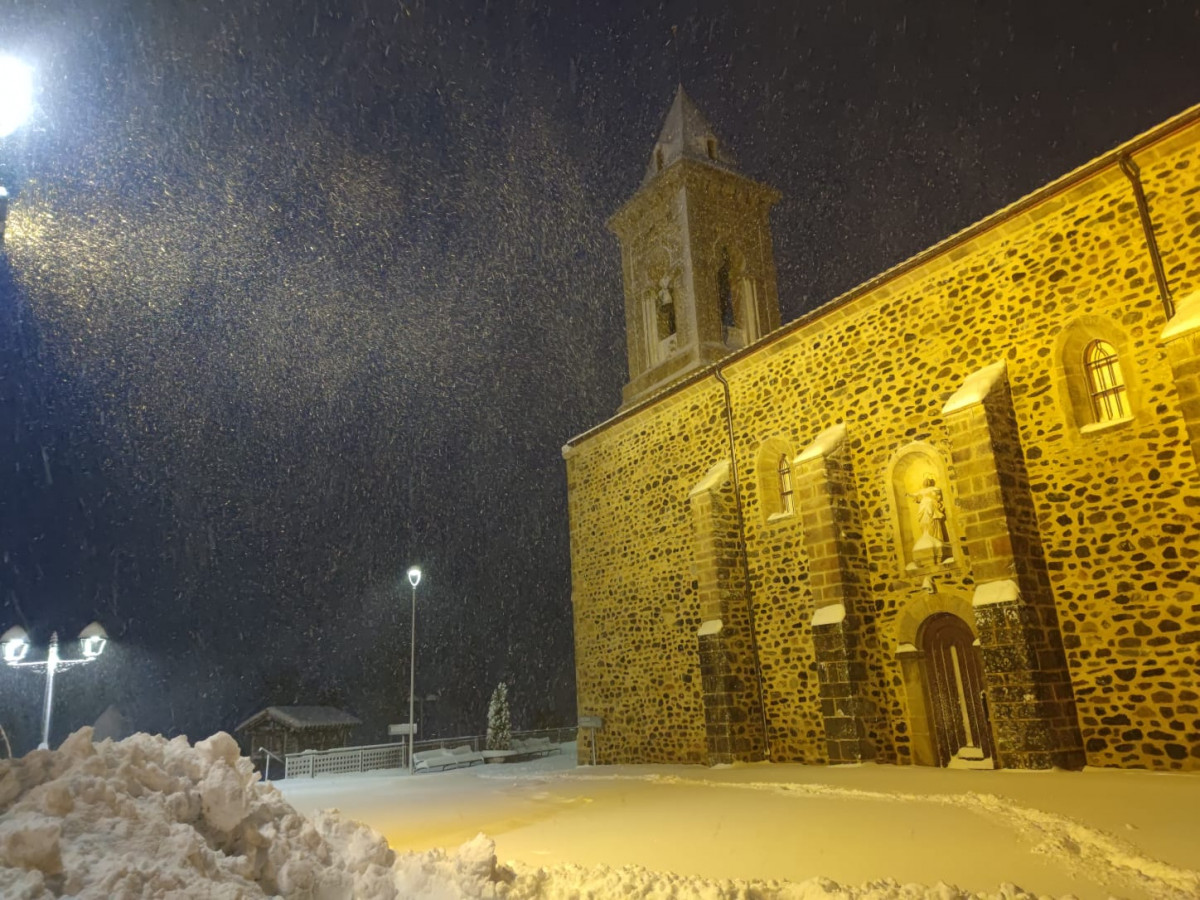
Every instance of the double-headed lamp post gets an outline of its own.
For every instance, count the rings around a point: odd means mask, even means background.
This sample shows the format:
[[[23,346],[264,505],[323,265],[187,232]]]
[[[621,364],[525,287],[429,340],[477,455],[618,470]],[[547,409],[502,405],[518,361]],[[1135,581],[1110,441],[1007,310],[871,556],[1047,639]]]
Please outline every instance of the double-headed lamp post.
[[[410,660],[409,723],[409,766],[410,776],[414,773],[415,722],[414,715],[415,659],[416,590],[422,575],[420,568],[412,565],[407,572],[407,577],[412,589],[412,604]]]
[[[45,688],[44,692],[42,738],[39,749],[48,749],[55,676],[57,671],[89,663],[100,656],[107,642],[107,635],[102,626],[93,621],[80,633],[79,640],[82,657],[68,659],[60,656],[57,632],[52,633],[46,659],[41,661],[28,661],[24,659],[28,652],[30,645],[27,632],[19,626],[12,627],[0,637],[0,649],[5,663],[11,667],[43,669],[45,673]]]

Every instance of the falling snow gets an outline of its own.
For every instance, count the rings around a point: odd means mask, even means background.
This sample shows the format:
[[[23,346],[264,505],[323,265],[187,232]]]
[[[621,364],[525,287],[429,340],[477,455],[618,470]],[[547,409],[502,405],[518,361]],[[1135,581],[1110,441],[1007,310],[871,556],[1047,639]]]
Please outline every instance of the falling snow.
[[[62,678],[54,741],[114,704],[136,729],[201,737],[271,703],[323,703],[356,712],[370,741],[405,710],[408,629],[401,573],[412,562],[426,569],[419,602],[417,691],[434,733],[482,731],[490,688],[501,678],[513,686],[515,728],[573,722],[569,561],[561,444],[614,410],[625,373],[619,256],[603,222],[635,188],[665,105],[682,77],[750,174],[783,190],[775,226],[784,319],[789,319],[1194,101],[1194,46],[1200,24],[1187,3],[1116,12],[1069,4],[1023,9],[944,3],[912,11],[833,4],[807,11],[715,3],[556,6],[539,0],[452,2],[130,2],[38,0],[0,5],[0,43],[35,66],[37,93],[33,122],[0,144],[0,178],[13,189],[0,281],[3,519],[0,523],[0,624],[23,623],[39,642],[98,618],[114,638],[100,662]],[[4,723],[20,753],[37,740],[40,688],[21,672],[3,671]]]

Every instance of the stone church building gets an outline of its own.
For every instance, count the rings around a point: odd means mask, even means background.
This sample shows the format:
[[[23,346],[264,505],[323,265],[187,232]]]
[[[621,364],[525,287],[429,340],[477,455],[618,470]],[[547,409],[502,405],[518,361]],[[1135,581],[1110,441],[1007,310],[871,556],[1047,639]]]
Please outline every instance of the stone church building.
[[[1193,108],[781,328],[768,213],[779,194],[748,178],[681,88],[652,150],[642,186],[609,222],[622,247],[629,378],[618,413],[566,445],[579,713],[604,720],[593,741],[599,763],[713,763],[765,759],[822,765],[864,760],[939,766],[1043,768],[1094,765],[1200,770],[1200,247],[1200,107]],[[582,732],[579,758],[592,756],[591,731]]]

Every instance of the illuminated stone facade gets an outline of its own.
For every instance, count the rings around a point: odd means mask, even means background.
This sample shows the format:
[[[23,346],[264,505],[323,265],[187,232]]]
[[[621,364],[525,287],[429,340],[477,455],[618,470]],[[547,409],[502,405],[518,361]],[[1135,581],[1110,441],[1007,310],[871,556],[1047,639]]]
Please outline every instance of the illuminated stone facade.
[[[774,193],[744,178],[681,90],[638,194],[612,219],[623,249],[631,378],[620,414],[566,446],[579,712],[604,718],[595,743],[599,762],[713,762],[764,759],[822,764],[868,759],[909,764],[1021,767],[1096,765],[1200,770],[1200,364],[1200,108],[1195,108],[781,329],[766,215]],[[593,752],[583,731],[579,758]]]

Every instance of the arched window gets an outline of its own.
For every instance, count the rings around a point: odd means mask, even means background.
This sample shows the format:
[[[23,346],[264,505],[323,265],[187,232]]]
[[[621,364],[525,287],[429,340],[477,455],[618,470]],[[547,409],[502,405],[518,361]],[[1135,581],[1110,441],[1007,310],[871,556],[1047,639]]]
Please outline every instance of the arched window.
[[[794,510],[794,504],[791,467],[789,463],[787,455],[780,455],[777,469],[779,484],[780,510],[782,514],[792,514]]]
[[[1066,324],[1055,340],[1056,363],[1053,370],[1067,422],[1081,435],[1099,435],[1134,419],[1142,402],[1142,391],[1128,336],[1110,318],[1087,314]]]
[[[799,501],[795,494],[794,468],[793,464],[794,452],[789,440],[783,435],[775,435],[765,439],[760,446],[756,455],[755,470],[756,498],[764,523],[770,523],[794,519]]]
[[[1094,340],[1087,347],[1084,354],[1084,366],[1095,422],[1100,423],[1112,422],[1126,418],[1128,414],[1125,383],[1117,353],[1113,345],[1103,340]]]

